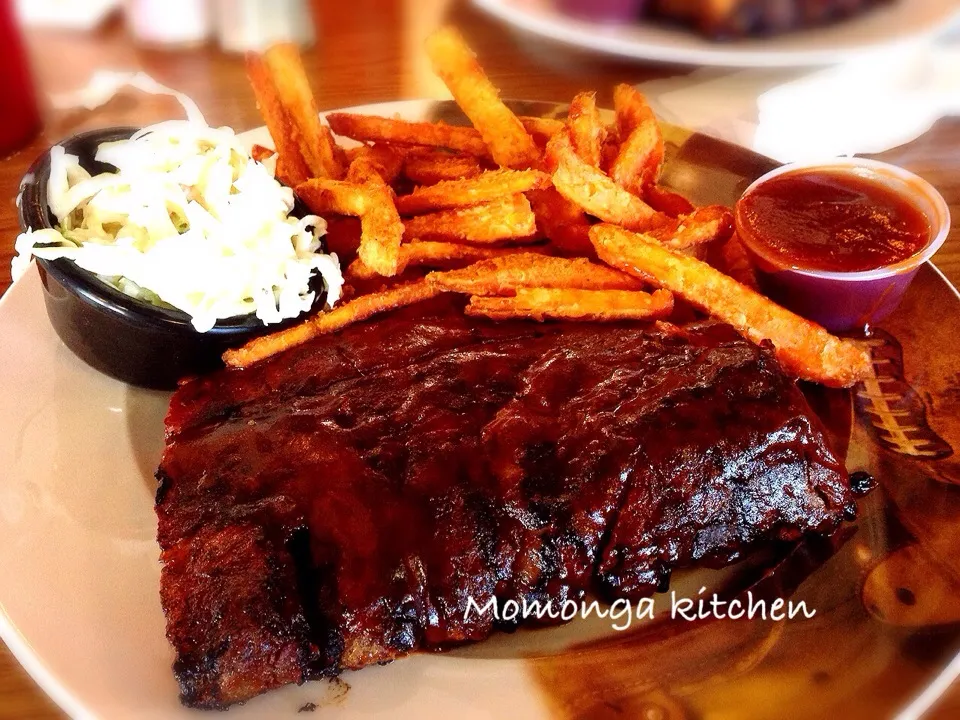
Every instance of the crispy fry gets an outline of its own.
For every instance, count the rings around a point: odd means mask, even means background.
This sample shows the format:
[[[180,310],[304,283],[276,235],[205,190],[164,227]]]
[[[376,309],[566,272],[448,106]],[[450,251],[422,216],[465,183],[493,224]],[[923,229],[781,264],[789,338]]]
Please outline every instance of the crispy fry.
[[[527,195],[536,216],[538,229],[562,254],[594,256],[594,252],[589,237],[590,222],[583,210],[563,196],[554,187],[533,191]]]
[[[607,127],[607,133],[601,149],[601,163],[600,167],[603,172],[609,175],[610,169],[618,154],[620,149],[619,131],[615,123]]]
[[[483,168],[478,160],[473,157],[453,154],[439,150],[435,150],[427,152],[409,152],[404,160],[403,173],[408,179],[421,186],[429,186],[445,180],[457,180],[475,177],[483,173]]]
[[[548,154],[557,160],[557,169],[553,176],[554,185],[559,192],[591,215],[607,222],[615,223],[634,230],[649,230],[663,225],[667,219],[655,211],[639,198],[623,189],[597,169],[583,162],[573,150],[570,139],[564,134],[559,134],[548,144]]]
[[[252,159],[261,163],[275,155],[277,151],[259,144],[254,144],[251,148],[250,154]]]
[[[571,141],[574,151],[583,162],[595,168],[600,168],[602,147],[606,132],[596,105],[596,94],[591,92],[584,92],[576,95],[570,106],[569,113],[569,125]]]
[[[489,151],[478,132],[473,128],[448,125],[444,123],[417,122],[347,113],[331,113],[325,117],[333,131],[338,135],[361,141],[371,141],[448,148],[477,157],[489,157]]]
[[[610,177],[622,187],[633,192],[640,192],[644,186],[658,181],[664,158],[665,150],[662,132],[655,116],[643,95],[633,86],[622,84],[615,87],[614,102],[622,142],[619,152],[610,167]]]
[[[656,210],[674,218],[678,218],[683,215],[688,215],[694,212],[695,206],[683,196],[660,185],[648,184],[643,189],[643,199]]]
[[[412,215],[436,210],[459,207],[465,207],[493,201],[505,196],[540,189],[550,184],[550,177],[545,173],[535,170],[506,170],[502,169],[486,172],[473,179],[444,181],[431,186],[417,188],[411,194],[397,198],[396,205],[399,212],[404,215]]]
[[[306,342],[317,336],[338,331],[352,324],[377,314],[420,302],[439,295],[442,290],[422,280],[410,284],[398,286],[385,291],[361,296],[316,315],[302,323],[287,329],[257,338],[238,349],[225,352],[222,359],[229,366],[239,368],[248,367],[269,357]]]
[[[361,216],[361,242],[357,253],[367,266],[384,276],[394,276],[397,272],[399,249],[403,237],[404,227],[394,205],[392,192],[386,184],[367,183],[367,186],[373,197],[373,206]]]
[[[372,206],[372,200],[368,191],[363,185],[353,183],[318,178],[309,180],[296,186],[296,193],[311,211],[317,214],[334,213],[360,217]]]
[[[683,250],[712,243],[722,243],[727,241],[733,233],[734,227],[733,215],[728,208],[717,205],[695,209],[692,213],[679,217],[676,227],[667,226],[653,231],[650,234],[666,246],[675,250]]]
[[[649,293],[636,291],[529,288],[520,288],[513,297],[488,297],[472,296],[464,311],[467,315],[488,317],[493,319],[530,318],[541,322],[547,319],[560,319],[598,321],[636,320],[652,320],[668,316],[673,311],[673,295],[667,291],[659,290]]]
[[[305,73],[297,46],[292,43],[279,43],[272,46],[262,55],[272,78],[281,102],[286,109],[293,131],[293,139],[298,145],[312,177],[342,178],[345,170],[329,129],[320,121],[316,104]]]
[[[391,143],[407,146],[420,146],[424,148],[446,148],[478,158],[490,158],[490,152],[477,129],[472,127],[448,125],[442,122],[416,122],[399,119],[346,113],[330,113],[325,117],[331,129],[338,135],[364,142]],[[522,116],[520,120],[521,124],[537,137],[542,138],[544,143],[566,125],[561,120]]]
[[[664,248],[654,238],[629,232],[615,226],[603,224],[592,227],[590,235],[600,257],[610,265],[641,278],[647,279],[683,298],[692,305],[731,325],[753,342],[772,341],[776,355],[785,370],[797,377],[835,387],[847,387],[866,377],[870,370],[870,357],[853,343],[833,336],[821,327],[794,314],[704,263]]]
[[[401,245],[397,272],[402,272],[411,267],[447,267],[454,263],[471,262],[525,252],[530,253],[531,249],[526,247],[522,248],[481,247],[448,242],[416,241]],[[379,276],[358,259],[349,265],[347,272],[350,277],[365,280],[374,278]]]
[[[511,240],[518,242],[527,242],[535,240],[536,220],[529,202],[524,195],[514,195],[501,200],[465,208],[446,210],[410,218],[405,223],[405,236],[408,240],[453,239],[473,243],[487,243]]]
[[[525,116],[520,116],[521,123],[539,146],[544,146],[552,137],[566,128],[566,123],[562,120],[556,119]]]
[[[359,183],[368,182],[375,175],[381,178],[383,182],[390,184],[400,175],[404,162],[404,157],[402,152],[395,148],[384,144],[375,144],[371,146],[359,146],[352,155],[346,177],[346,181]]]
[[[279,96],[277,88],[264,60],[259,54],[248,53],[246,57],[246,67],[248,78],[254,92],[258,108],[270,133],[278,153],[276,177],[293,188],[310,177],[310,170],[297,142],[291,119]]]
[[[533,287],[593,290],[639,290],[644,287],[643,283],[632,276],[602,265],[595,264],[584,258],[570,259],[531,253],[520,253],[478,262],[463,269],[429,274],[426,280],[448,290],[475,295],[496,295],[511,294],[519,288]]]
[[[357,252],[365,264],[381,275],[388,277],[396,274],[400,243],[403,235],[403,226],[394,206],[391,192],[379,176],[373,173],[370,181],[360,184],[324,179],[312,179],[296,187],[296,193],[314,213],[335,213],[361,217],[361,241]]]
[[[539,152],[533,139],[513,112],[500,100],[498,91],[490,81],[460,34],[455,29],[448,27],[434,32],[426,41],[426,51],[435,72],[444,82],[458,104],[481,135],[495,161],[501,166],[516,169],[525,169],[534,165],[539,157]]]
[[[759,285],[753,265],[739,237],[735,233],[723,246],[720,251],[718,261],[718,268],[723,272],[741,283],[754,290],[759,291]]]

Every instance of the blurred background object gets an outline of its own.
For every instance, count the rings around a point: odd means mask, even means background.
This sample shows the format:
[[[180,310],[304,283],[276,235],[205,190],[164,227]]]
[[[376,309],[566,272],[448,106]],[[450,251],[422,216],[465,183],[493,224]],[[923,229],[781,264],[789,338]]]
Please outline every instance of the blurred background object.
[[[19,27],[11,2],[1,2],[0,7],[0,91],[0,157],[4,157],[30,140],[40,128],[40,118],[31,73]]]
[[[214,0],[217,35],[221,48],[229,52],[241,52],[260,49],[274,42],[291,41],[303,47],[309,46],[314,40],[313,25],[309,7],[304,0]]]
[[[172,45],[187,46],[202,43],[211,35],[212,26],[208,0],[125,0],[125,7],[128,21],[133,37],[140,43],[159,46]]]
[[[28,26],[71,29],[81,31],[94,29],[107,19],[121,4],[121,0],[17,0],[17,12],[22,22]]]
[[[599,23],[624,23],[637,20],[641,15],[643,8],[649,4],[646,0],[556,0],[557,9],[573,17]]]
[[[575,47],[588,48],[596,52],[651,61],[730,67],[793,67],[832,64],[850,59],[865,51],[887,48],[910,42],[924,42],[943,31],[960,12],[958,0],[646,0],[630,3],[626,0],[473,0],[474,4],[517,29]]]

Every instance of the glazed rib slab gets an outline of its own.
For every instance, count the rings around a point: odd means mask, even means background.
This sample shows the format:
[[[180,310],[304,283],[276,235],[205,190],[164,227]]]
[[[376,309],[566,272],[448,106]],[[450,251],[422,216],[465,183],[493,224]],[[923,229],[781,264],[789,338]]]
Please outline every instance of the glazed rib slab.
[[[769,348],[753,346],[725,325],[669,326],[515,322],[497,323],[464,317],[452,300],[441,298],[312,342],[246,370],[220,372],[184,383],[171,400],[157,502],[162,559],[161,596],[184,704],[219,709],[279,686],[392,660],[419,648],[441,648],[483,639],[495,630],[493,615],[465,614],[469,597],[482,607],[490,598],[562,602],[593,590],[609,598],[649,596],[677,567],[733,562],[761,542],[833,530],[856,509],[845,470],[829,448],[822,428],[794,383],[782,374]]]

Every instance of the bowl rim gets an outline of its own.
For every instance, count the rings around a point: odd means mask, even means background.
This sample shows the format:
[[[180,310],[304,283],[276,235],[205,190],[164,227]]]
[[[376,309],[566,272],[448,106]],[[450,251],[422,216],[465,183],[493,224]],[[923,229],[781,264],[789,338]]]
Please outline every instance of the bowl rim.
[[[825,169],[835,169],[847,172],[862,170],[868,171],[869,176],[886,176],[914,188],[914,196],[921,195],[929,202],[934,211],[933,215],[909,198],[904,198],[926,216],[930,222],[932,230],[930,239],[923,249],[896,263],[868,270],[858,271],[828,271],[787,267],[777,268],[777,272],[794,274],[812,278],[845,282],[860,282],[877,280],[914,271],[934,256],[944,243],[951,230],[951,214],[945,199],[933,185],[923,178],[899,166],[876,160],[851,156],[845,156],[826,160],[789,163],[776,168],[758,178],[746,188],[737,202],[734,213],[738,236],[751,253],[770,262],[765,253],[754,246],[749,235],[741,231],[740,201],[762,184],[778,176],[804,170]]]
[[[304,313],[278,323],[264,324],[254,312],[218,319],[212,328],[202,333],[195,330],[190,314],[176,308],[165,308],[126,294],[66,258],[52,260],[33,257],[40,269],[50,274],[62,285],[81,299],[129,322],[146,322],[158,328],[187,330],[206,336],[245,334],[261,330],[278,330],[305,317]],[[53,144],[35,159],[21,179],[16,199],[20,232],[56,227],[47,199],[47,183],[50,171],[50,153],[53,147],[62,146],[68,154],[80,144],[97,144],[126,139],[143,129],[135,126],[113,126],[84,131],[67,137]],[[295,199],[295,213],[303,209],[299,199]],[[318,293],[314,306],[323,297],[325,293]]]

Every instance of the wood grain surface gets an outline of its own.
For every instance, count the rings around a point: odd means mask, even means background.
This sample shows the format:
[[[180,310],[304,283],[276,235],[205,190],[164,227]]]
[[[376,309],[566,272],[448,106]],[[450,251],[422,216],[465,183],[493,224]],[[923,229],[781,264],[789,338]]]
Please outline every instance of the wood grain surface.
[[[423,97],[448,97],[430,71],[421,48],[424,35],[441,22],[457,23],[480,56],[485,68],[506,97],[567,102],[578,90],[597,89],[600,105],[611,106],[611,90],[615,82],[636,82],[688,73],[691,69],[666,65],[639,65],[594,56],[515,33],[462,1],[434,0],[324,2],[313,2],[317,42],[304,58],[320,108],[327,109],[371,102]],[[160,82],[183,91],[197,101],[211,125],[230,125],[239,131],[261,125],[240,56],[224,54],[212,45],[174,51],[139,48],[132,41],[118,18],[93,34],[80,35],[48,30],[33,30],[26,34],[40,94],[68,91],[84,85],[95,68],[144,70]],[[81,130],[116,125],[143,125],[181,115],[179,108],[171,99],[124,92],[96,111],[46,111],[45,131],[24,149],[0,162],[0,294],[9,287],[11,258],[18,229],[15,198],[20,179],[34,158],[60,139]],[[916,141],[878,157],[905,167],[931,181],[946,198],[954,218],[960,218],[960,118],[942,120]],[[0,720],[45,720],[64,717],[0,644]],[[955,285],[960,284],[960,234],[956,226],[934,261]],[[960,717],[960,693],[954,691],[934,712],[934,717]],[[943,321],[957,323],[954,309]]]

